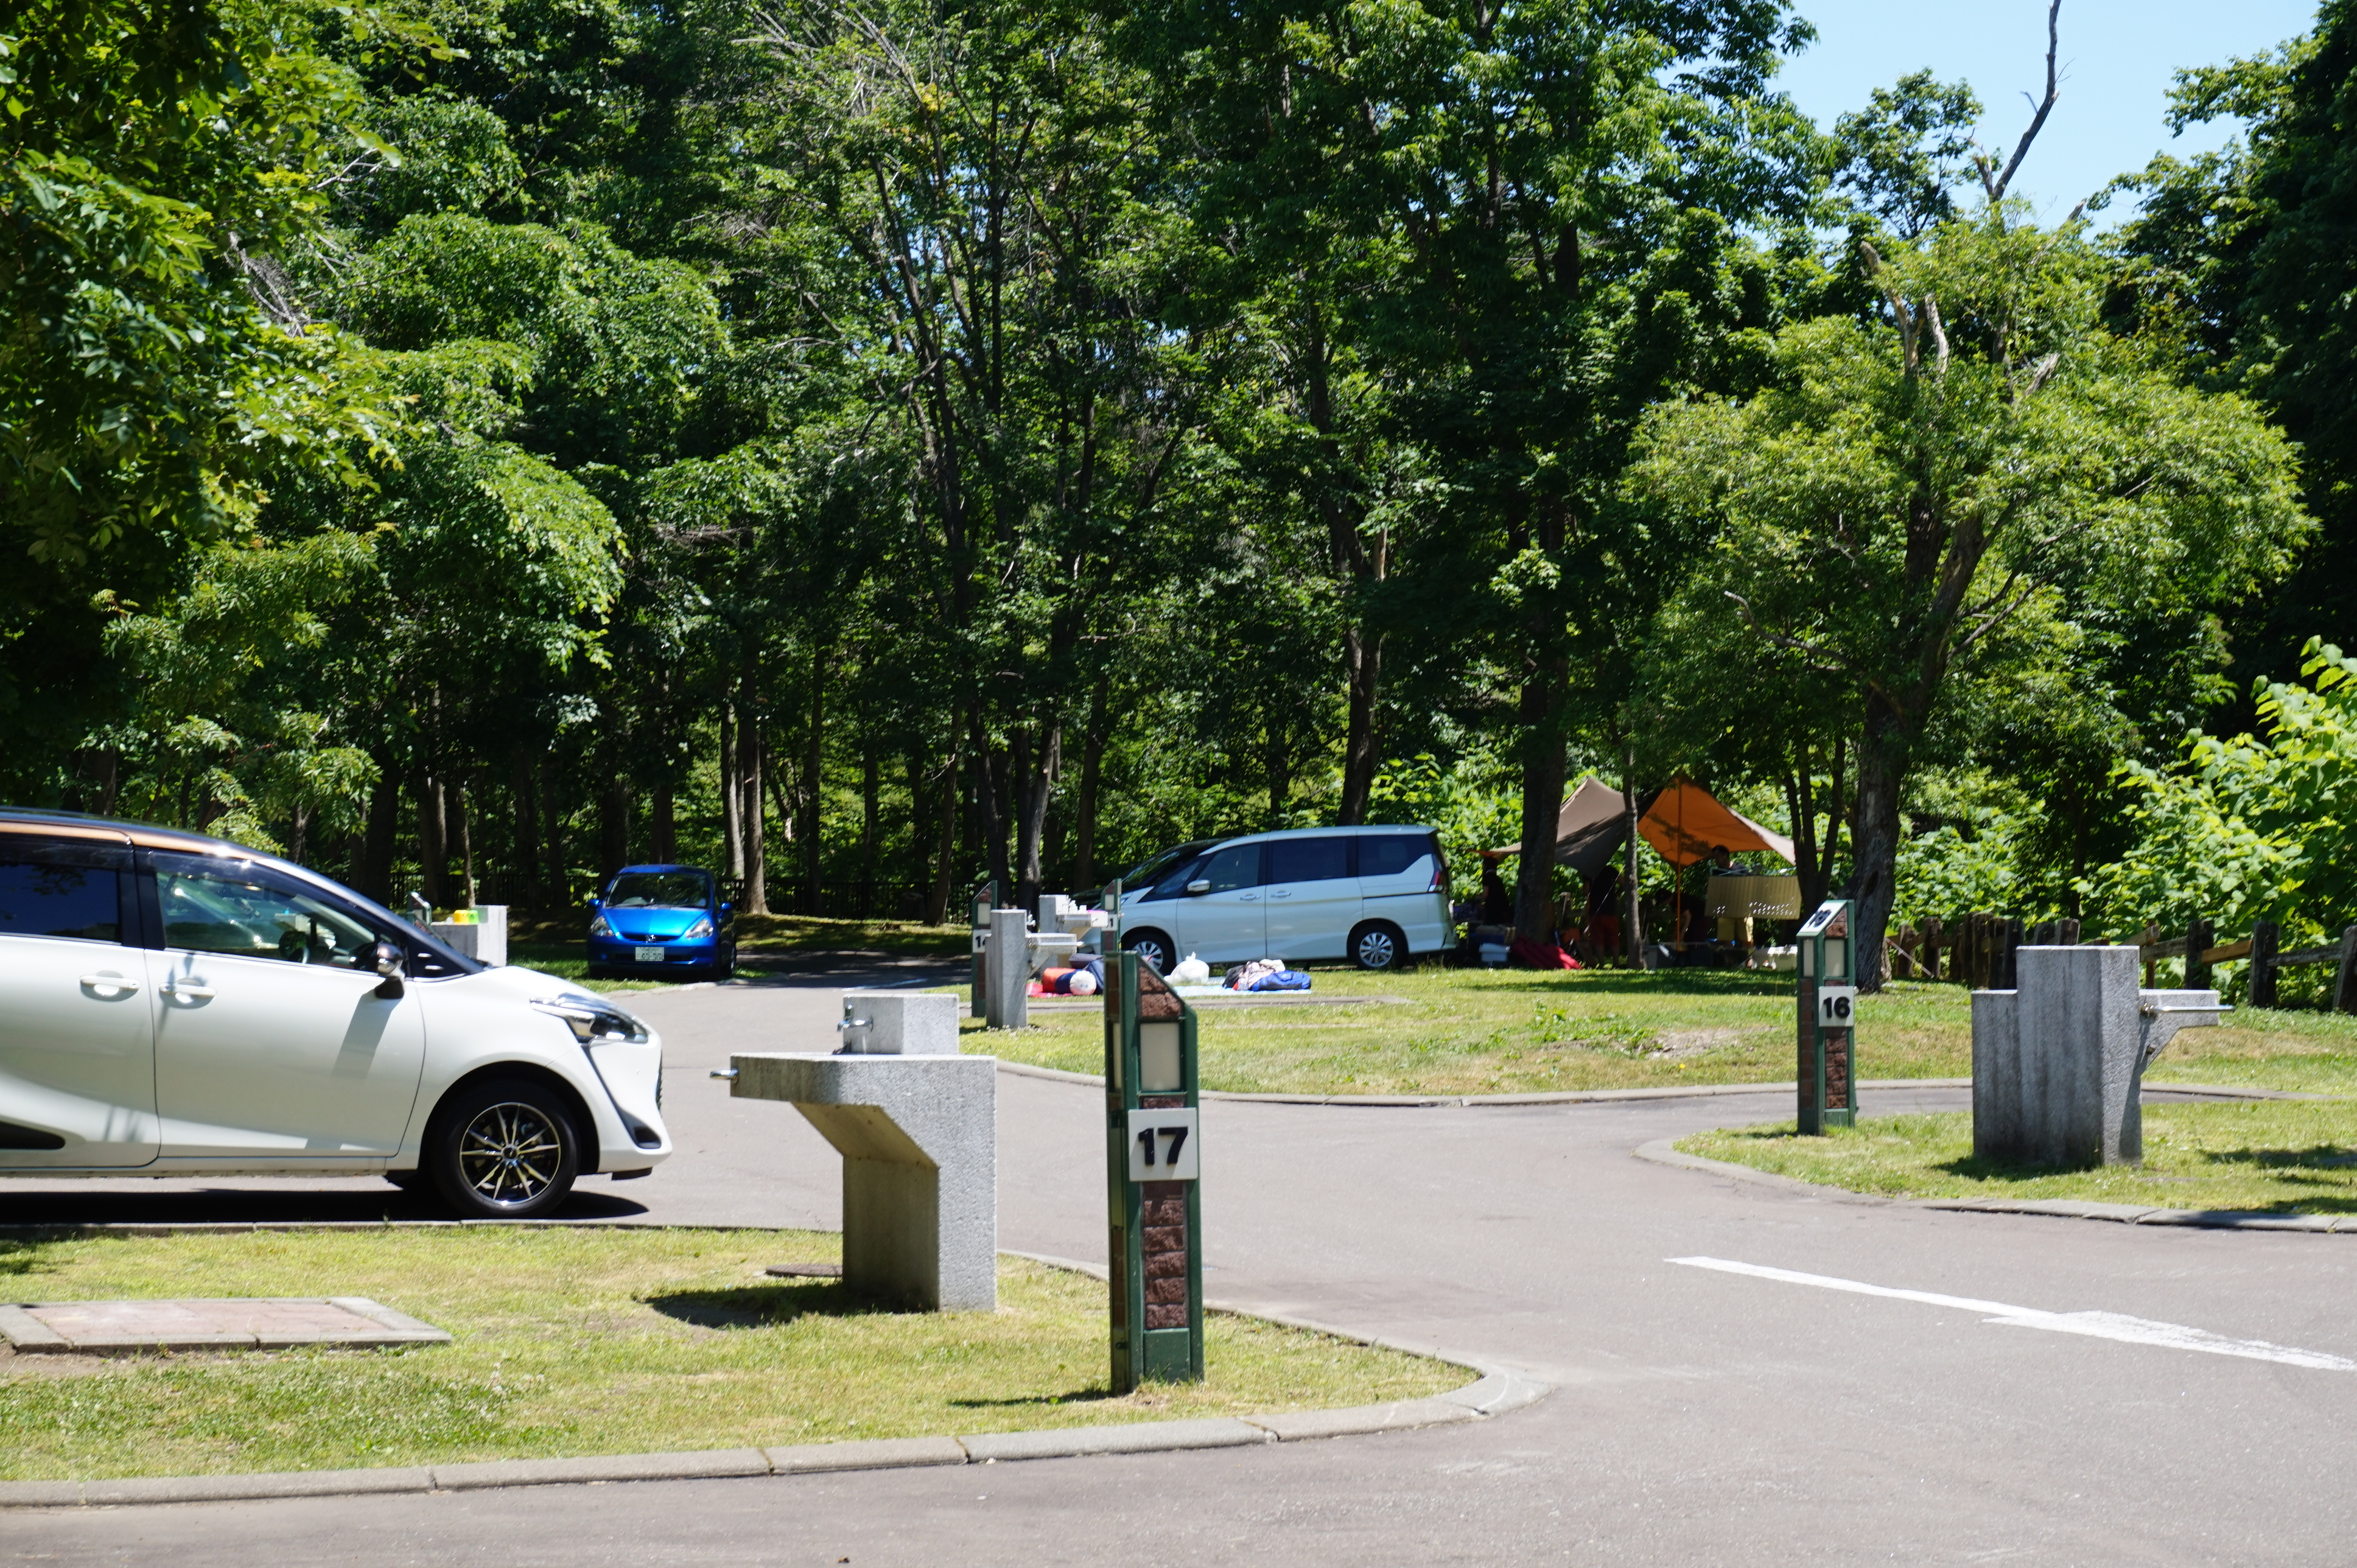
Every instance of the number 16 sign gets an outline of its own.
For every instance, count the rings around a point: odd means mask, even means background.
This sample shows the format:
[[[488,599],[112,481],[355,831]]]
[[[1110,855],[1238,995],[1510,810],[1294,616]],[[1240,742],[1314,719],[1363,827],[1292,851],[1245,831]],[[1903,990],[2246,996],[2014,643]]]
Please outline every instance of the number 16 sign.
[[[1816,996],[1818,1027],[1824,1029],[1848,1029],[1855,1026],[1857,1010],[1857,992],[1856,987],[1841,985],[1820,985]]]
[[[1197,1136],[1198,1110],[1176,1109],[1135,1109],[1128,1112],[1128,1176],[1134,1182],[1199,1180],[1200,1160]]]

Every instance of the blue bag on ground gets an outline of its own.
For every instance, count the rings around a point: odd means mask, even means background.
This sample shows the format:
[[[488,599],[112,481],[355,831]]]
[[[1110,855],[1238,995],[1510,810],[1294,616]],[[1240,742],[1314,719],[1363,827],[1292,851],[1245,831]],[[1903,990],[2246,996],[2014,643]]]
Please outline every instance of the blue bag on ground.
[[[1254,992],[1308,991],[1312,988],[1310,975],[1305,972],[1290,969],[1284,969],[1264,976],[1251,983],[1248,989]]]

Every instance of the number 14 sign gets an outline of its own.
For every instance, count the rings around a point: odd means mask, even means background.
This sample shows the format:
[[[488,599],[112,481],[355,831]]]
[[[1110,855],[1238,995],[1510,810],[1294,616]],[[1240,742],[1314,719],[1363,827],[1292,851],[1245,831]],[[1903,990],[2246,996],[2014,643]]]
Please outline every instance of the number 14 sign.
[[[1856,987],[1825,985],[1817,990],[1817,1026],[1824,1029],[1850,1029],[1856,1025],[1857,992]]]
[[[1200,1174],[1200,1153],[1196,1135],[1199,1112],[1193,1109],[1135,1109],[1128,1112],[1128,1176],[1131,1182],[1198,1180]]]

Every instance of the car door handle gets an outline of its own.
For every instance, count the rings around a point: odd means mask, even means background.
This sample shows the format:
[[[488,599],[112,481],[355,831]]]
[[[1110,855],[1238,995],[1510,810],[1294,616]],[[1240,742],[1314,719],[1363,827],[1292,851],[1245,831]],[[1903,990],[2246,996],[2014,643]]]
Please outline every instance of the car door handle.
[[[1280,889],[1272,891],[1269,895],[1271,899],[1289,897],[1289,890]]]
[[[214,990],[202,984],[181,983],[167,983],[161,989],[164,994],[176,998],[210,999],[215,995]]]
[[[102,973],[91,973],[80,976],[80,985],[93,989],[111,989],[127,993],[137,992],[141,987],[141,982],[119,975]]]
[[[1254,901],[1258,897],[1257,893],[1246,892],[1239,895],[1239,901]]]

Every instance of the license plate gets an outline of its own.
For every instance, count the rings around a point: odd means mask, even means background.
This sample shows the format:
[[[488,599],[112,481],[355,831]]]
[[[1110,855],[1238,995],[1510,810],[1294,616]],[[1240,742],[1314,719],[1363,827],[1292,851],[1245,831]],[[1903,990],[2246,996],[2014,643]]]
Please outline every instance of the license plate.
[[[634,961],[644,963],[658,963],[663,961],[663,950],[661,947],[641,946],[634,948]]]

